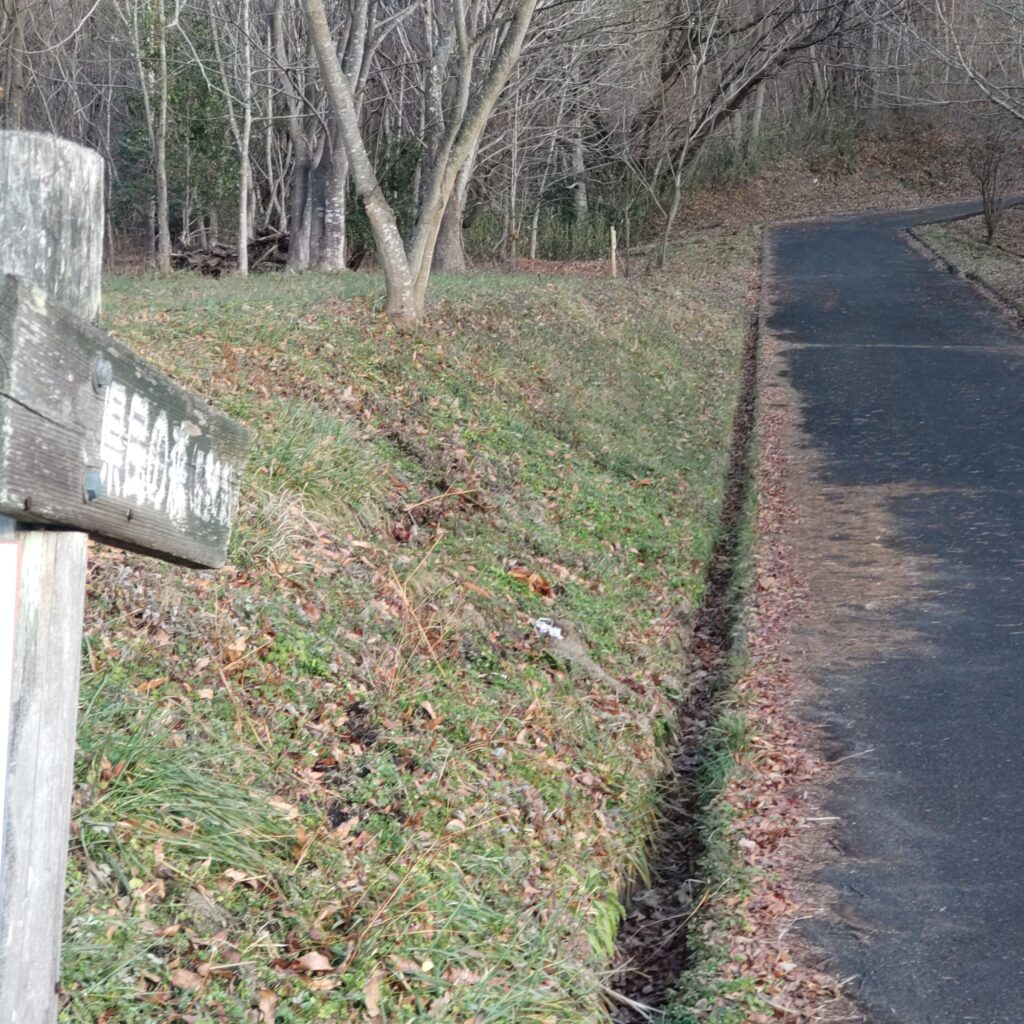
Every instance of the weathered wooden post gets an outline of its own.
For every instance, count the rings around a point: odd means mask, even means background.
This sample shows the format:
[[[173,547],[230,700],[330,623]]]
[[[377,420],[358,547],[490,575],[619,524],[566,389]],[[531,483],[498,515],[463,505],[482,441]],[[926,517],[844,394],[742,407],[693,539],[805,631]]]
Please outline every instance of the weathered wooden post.
[[[611,264],[611,275],[613,279],[617,277],[617,233],[616,228],[613,224],[610,229],[610,242]]]
[[[99,311],[103,213],[103,165],[99,155],[69,142],[38,134],[0,131],[0,1023],[49,1024],[56,1018],[65,869],[69,834],[88,534],[166,559],[202,566],[223,565],[248,439],[246,431],[178,387],[92,325]]]

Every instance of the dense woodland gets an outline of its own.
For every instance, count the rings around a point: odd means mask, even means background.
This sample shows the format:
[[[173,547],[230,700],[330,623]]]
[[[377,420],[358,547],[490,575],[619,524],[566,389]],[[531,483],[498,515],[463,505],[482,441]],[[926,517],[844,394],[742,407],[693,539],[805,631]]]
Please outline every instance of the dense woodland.
[[[413,320],[420,314],[431,270],[460,271],[471,261],[594,257],[614,223],[625,245],[654,240],[661,260],[694,177],[741,167],[765,151],[805,145],[811,137],[875,126],[894,111],[956,120],[973,141],[973,170],[994,196],[1006,148],[1024,111],[1019,59],[1024,6],[992,0],[663,0],[63,0],[2,0],[0,8],[0,122],[7,127],[52,131],[98,149],[108,161],[109,248],[167,270],[178,264],[238,272],[275,267],[343,271],[370,256],[385,270],[391,314]]]

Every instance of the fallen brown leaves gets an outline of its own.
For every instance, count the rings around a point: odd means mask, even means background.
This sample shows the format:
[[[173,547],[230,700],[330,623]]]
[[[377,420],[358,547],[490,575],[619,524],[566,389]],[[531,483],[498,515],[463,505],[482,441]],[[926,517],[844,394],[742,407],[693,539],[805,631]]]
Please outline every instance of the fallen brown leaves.
[[[801,514],[791,488],[786,438],[794,408],[774,401],[763,402],[760,426],[761,462],[759,481],[758,536],[748,631],[749,669],[735,686],[752,737],[721,799],[734,810],[732,836],[749,868],[749,894],[714,901],[703,930],[706,939],[729,950],[724,969],[728,978],[752,980],[767,1010],[749,1013],[749,1024],[783,1020],[791,1022],[858,1021],[863,1019],[844,996],[841,983],[821,968],[821,960],[798,935],[798,923],[825,913],[807,877],[828,838],[828,817],[816,806],[815,789],[827,768],[813,728],[799,716],[795,706],[807,686],[792,648],[794,633],[806,613],[807,589],[794,548],[794,526]],[[738,914],[743,927],[734,925]]]
[[[551,583],[543,576],[525,567],[515,566],[509,569],[509,576],[523,583],[534,593],[546,599],[552,598],[554,593]]]
[[[209,574],[181,573],[98,547],[90,581],[90,710],[77,800],[79,884],[69,919],[79,946],[65,979],[72,1014],[133,1020],[103,963],[140,952],[125,973],[157,1021],[324,1019],[347,1021],[600,1020],[604,1011],[602,941],[610,944],[617,892],[642,843],[639,814],[663,765],[657,738],[678,680],[689,594],[698,591],[720,470],[689,457],[724,444],[733,389],[736,281],[753,248],[743,248],[712,247],[684,289],[667,281],[630,290],[628,304],[587,282],[494,285],[491,299],[446,299],[429,329],[396,339],[365,298],[264,311],[249,295],[216,322],[185,303],[173,316],[181,337],[216,329],[231,348],[191,346],[182,361],[218,402],[246,409],[263,445],[241,500],[236,564]],[[582,391],[562,352],[579,309],[586,320],[576,347],[609,371]],[[284,302],[297,284],[261,281],[260,301]],[[565,633],[559,643],[535,629],[538,614],[550,614]],[[642,421],[620,415],[635,394],[651,401]],[[647,364],[667,379],[653,393]],[[118,730],[132,738],[126,757]]]

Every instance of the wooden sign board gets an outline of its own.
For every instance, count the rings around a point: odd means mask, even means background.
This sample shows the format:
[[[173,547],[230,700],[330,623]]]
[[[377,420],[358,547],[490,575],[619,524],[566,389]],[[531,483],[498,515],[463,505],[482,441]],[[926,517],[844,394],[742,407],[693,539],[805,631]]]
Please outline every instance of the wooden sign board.
[[[240,481],[249,446],[249,432],[147,365],[113,339],[18,277],[0,275],[0,514],[18,520],[81,530],[122,547],[195,566],[218,567],[224,563]]]

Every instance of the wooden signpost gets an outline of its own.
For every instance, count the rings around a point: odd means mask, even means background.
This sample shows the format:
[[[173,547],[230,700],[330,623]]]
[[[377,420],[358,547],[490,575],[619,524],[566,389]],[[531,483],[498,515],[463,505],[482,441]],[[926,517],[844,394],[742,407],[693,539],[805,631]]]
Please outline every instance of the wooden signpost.
[[[49,136],[0,130],[0,1023],[51,1024],[56,1018],[65,866],[69,834],[88,536],[186,565],[216,567],[224,563],[248,443],[248,432],[147,365],[93,325],[99,309],[103,214],[103,163],[97,153]]]

